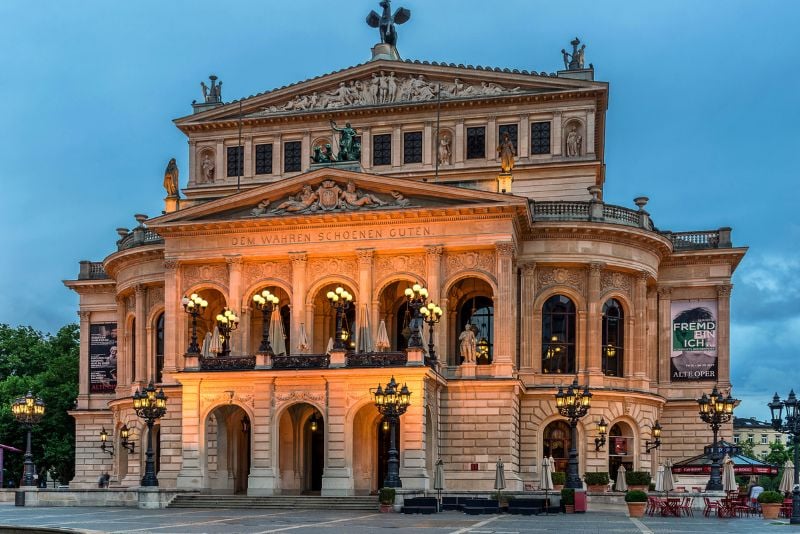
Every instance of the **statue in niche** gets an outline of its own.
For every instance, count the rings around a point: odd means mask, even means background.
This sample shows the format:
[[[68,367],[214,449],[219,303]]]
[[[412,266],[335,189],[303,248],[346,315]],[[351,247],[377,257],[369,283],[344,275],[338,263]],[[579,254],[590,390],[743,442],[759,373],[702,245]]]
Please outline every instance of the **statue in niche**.
[[[459,341],[460,355],[463,359],[463,363],[472,364],[476,363],[477,343],[474,331],[472,329],[470,323],[466,323],[463,331],[459,336]]]
[[[163,185],[167,193],[168,198],[179,198],[179,172],[175,158],[171,158],[166,168]]]
[[[497,148],[497,154],[499,155],[501,162],[501,168],[503,173],[510,173],[514,166],[514,159],[516,155],[516,150],[511,140],[508,132],[505,132],[502,137],[500,145]]]
[[[566,139],[566,153],[567,157],[576,157],[581,155],[583,138],[577,131],[577,126],[573,124],[571,127]]]
[[[397,9],[392,16],[390,9],[390,0],[382,0],[378,3],[382,8],[382,14],[378,15],[373,9],[369,14],[366,19],[367,24],[371,27],[379,29],[381,42],[392,46],[396,46],[397,38],[397,33],[395,28],[395,24],[399,25],[407,22],[410,18],[411,14],[410,10],[401,7]]]
[[[356,208],[372,205],[383,206],[387,204],[376,196],[368,193],[359,194],[353,181],[349,181],[346,186],[346,190],[340,193],[340,198],[343,204],[343,207]]]
[[[451,140],[450,136],[446,133],[442,133],[439,137],[439,143],[437,151],[438,165],[447,165],[451,163]]]
[[[330,123],[333,130],[340,133],[339,150],[336,160],[341,161],[356,161],[360,160],[360,144],[356,142],[355,137],[358,133],[355,129],[351,127],[351,123],[347,122],[344,128],[337,127],[335,121],[331,120]]]
[[[211,158],[210,158],[208,153],[204,153],[202,162],[201,166],[203,181],[207,183],[215,181],[214,180],[215,164]]]
[[[316,203],[319,198],[318,194],[312,189],[311,185],[305,184],[300,192],[295,197],[291,197],[276,208],[279,210],[284,210],[288,212],[298,212],[310,208],[315,209],[311,206]]]

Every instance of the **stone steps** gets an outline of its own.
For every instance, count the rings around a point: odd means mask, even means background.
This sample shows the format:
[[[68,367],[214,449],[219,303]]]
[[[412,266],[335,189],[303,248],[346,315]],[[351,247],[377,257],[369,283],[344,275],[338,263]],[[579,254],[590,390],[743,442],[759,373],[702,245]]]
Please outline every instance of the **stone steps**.
[[[177,495],[167,507],[172,508],[200,508],[275,509],[316,509],[339,510],[376,511],[380,508],[377,496],[324,497],[320,496],[290,496],[286,495],[270,496],[220,495],[193,494],[193,495]]]

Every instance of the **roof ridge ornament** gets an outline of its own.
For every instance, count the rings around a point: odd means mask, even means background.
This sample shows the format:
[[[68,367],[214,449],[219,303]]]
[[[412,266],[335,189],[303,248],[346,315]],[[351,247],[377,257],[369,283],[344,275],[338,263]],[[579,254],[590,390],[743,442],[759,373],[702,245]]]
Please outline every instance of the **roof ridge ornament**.
[[[367,24],[371,27],[379,29],[381,42],[372,48],[372,60],[384,59],[393,60],[399,60],[400,58],[396,48],[397,38],[397,32],[395,28],[395,24],[399,25],[403,24],[409,20],[411,16],[411,11],[402,7],[397,9],[393,15],[391,13],[390,0],[382,0],[378,3],[382,8],[381,16],[373,10],[369,13],[366,19]]]

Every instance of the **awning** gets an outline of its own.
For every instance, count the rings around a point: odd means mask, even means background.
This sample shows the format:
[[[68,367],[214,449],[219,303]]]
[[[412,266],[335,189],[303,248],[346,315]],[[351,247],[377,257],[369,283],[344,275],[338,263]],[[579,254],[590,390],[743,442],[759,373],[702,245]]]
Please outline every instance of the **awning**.
[[[733,461],[735,474],[744,476],[753,475],[778,475],[778,467],[756,459],[740,454],[730,454],[731,461]],[[710,474],[712,461],[710,457],[705,454],[701,454],[685,460],[673,464],[673,473],[690,475],[701,474]],[[720,448],[727,451],[734,450],[738,450],[738,447],[725,441],[720,441]]]

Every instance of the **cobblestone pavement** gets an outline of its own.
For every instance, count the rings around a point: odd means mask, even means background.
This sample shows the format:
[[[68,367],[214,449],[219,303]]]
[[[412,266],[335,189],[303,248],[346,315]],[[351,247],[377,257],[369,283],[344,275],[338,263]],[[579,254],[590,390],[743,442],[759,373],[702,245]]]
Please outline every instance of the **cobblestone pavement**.
[[[571,534],[606,533],[616,534],[707,533],[721,534],[734,533],[791,532],[787,520],[767,521],[758,518],[720,519],[699,516],[679,518],[646,517],[640,520],[630,519],[622,508],[610,509],[582,514],[538,516],[493,515],[489,516],[468,516],[459,512],[448,512],[432,515],[385,514],[364,512],[294,510],[286,511],[263,510],[197,509],[140,510],[133,508],[28,508],[0,505],[0,532],[15,526],[62,528],[82,532],[186,534],[194,533],[261,534],[286,532],[292,534],[362,534],[385,533],[460,534],[520,534],[550,532],[563,532]]]

